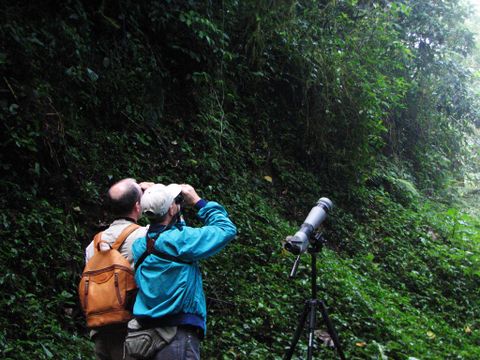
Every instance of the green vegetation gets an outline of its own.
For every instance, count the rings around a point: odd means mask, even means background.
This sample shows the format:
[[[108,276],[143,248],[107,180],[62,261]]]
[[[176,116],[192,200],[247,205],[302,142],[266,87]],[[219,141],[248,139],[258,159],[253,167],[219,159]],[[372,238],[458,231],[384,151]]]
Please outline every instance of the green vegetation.
[[[187,182],[196,187],[204,198],[223,202],[239,228],[239,235],[226,251],[202,264],[209,309],[208,335],[201,348],[205,359],[280,359],[293,333],[304,300],[309,297],[309,258],[305,254],[296,279],[287,279],[295,257],[282,250],[281,241],[296,230],[318,198],[326,195],[337,205],[324,225],[328,246],[319,254],[319,296],[325,300],[348,359],[480,359],[480,258],[478,104],[478,54],[472,34],[465,25],[468,9],[462,1],[358,1],[354,0],[256,1],[104,1],[96,3],[69,0],[58,3],[46,1],[2,3],[0,30],[1,99],[0,104],[1,172],[0,261],[5,270],[0,275],[0,357],[7,359],[91,359],[93,354],[75,292],[83,265],[83,248],[110,219],[103,209],[103,194],[113,182],[124,177],[161,182]],[[316,358],[335,359],[336,353],[317,339]],[[306,339],[300,339],[297,354],[306,349]]]

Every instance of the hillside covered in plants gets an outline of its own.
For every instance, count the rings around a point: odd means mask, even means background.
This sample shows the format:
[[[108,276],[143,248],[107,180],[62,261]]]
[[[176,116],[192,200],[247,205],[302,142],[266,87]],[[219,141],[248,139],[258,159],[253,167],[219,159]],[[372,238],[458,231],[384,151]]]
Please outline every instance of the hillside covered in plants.
[[[105,194],[110,185],[124,177],[163,183],[190,183],[202,197],[223,203],[238,228],[238,236],[225,251],[201,264],[208,304],[208,335],[202,343],[202,359],[281,359],[289,343],[305,300],[310,297],[310,256],[304,253],[296,278],[287,278],[296,257],[283,249],[282,241],[297,230],[319,197],[328,197],[336,205],[321,228],[327,241],[317,260],[319,297],[325,301],[347,359],[480,359],[480,222],[479,51],[469,23],[477,23],[467,2],[460,0],[434,0],[166,1],[45,1],[1,1],[0,22],[0,165],[1,169],[0,258],[0,357],[4,359],[93,359],[93,349],[77,299],[76,288],[84,265],[83,248],[112,220],[104,206]],[[323,334],[324,324],[319,315],[314,354],[319,359],[338,358]],[[303,335],[294,355],[305,359],[307,341]],[[186,211],[187,221],[196,224],[193,211]]]

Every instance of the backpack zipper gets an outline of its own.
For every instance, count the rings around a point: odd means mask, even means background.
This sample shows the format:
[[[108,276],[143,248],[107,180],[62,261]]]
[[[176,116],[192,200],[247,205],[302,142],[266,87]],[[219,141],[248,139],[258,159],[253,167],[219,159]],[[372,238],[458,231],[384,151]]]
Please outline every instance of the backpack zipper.
[[[93,270],[89,270],[84,272],[84,274],[89,274],[87,275],[93,276],[99,273],[101,273],[112,270],[119,269],[127,272],[133,275],[134,273],[134,271],[129,267],[124,266],[116,264],[101,269]]]

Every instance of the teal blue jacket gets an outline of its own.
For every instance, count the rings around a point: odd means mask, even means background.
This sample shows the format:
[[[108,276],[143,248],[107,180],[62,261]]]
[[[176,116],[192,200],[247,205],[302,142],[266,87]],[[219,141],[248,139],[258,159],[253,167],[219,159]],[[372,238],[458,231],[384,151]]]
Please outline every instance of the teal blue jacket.
[[[136,299],[133,312],[135,316],[140,318],[165,320],[164,326],[185,324],[198,326],[205,330],[206,326],[206,302],[203,290],[201,273],[199,267],[199,261],[214,255],[224,248],[236,236],[236,227],[229,218],[225,209],[219,203],[201,201],[195,206],[199,209],[198,216],[205,226],[195,228],[186,226],[181,222],[170,228],[152,226],[149,231],[150,237],[155,238],[157,233],[161,233],[155,243],[155,248],[161,252],[180,259],[191,264],[187,264],[164,259],[152,254],[146,257],[137,269],[135,275],[136,282],[139,289]],[[136,239],[132,248],[135,263],[146,250],[146,237]]]

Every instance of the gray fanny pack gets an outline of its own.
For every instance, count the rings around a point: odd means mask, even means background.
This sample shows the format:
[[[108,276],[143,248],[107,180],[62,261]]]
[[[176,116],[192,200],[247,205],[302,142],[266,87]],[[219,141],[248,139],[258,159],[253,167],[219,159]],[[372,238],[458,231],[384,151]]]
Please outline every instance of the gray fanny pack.
[[[144,329],[136,319],[131,319],[128,324],[128,333],[125,340],[125,352],[131,357],[137,359],[148,359],[154,356],[159,351],[171,342],[177,332],[177,326],[165,327],[157,327]]]

